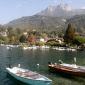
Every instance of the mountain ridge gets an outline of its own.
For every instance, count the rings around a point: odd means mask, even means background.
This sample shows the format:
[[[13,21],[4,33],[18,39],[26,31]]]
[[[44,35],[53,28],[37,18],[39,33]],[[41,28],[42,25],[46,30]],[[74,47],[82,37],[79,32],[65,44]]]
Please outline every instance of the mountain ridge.
[[[75,16],[80,16],[78,17],[79,19],[82,15],[83,14],[84,16],[85,12],[85,9],[72,9],[69,5],[65,4],[67,5],[61,5],[63,4],[55,6],[50,6],[44,10],[32,16],[28,16],[13,20],[14,21],[10,21],[7,25],[6,23],[6,26],[10,26],[14,28],[19,28],[34,29],[48,29],[53,30],[51,29],[59,31],[59,30],[61,31],[66,29],[64,29],[68,23],[70,23],[74,22],[73,18],[77,17]],[[73,24],[73,26],[78,28],[78,25],[81,30],[81,27],[77,24],[76,23],[79,21],[76,21],[75,24],[77,25],[74,26]],[[81,18],[79,22],[81,22],[82,22],[82,20]],[[84,24],[85,24],[84,22],[82,25],[84,28]]]
[[[26,28],[31,29],[48,29],[53,30],[51,29],[56,29],[61,28],[59,29],[63,28],[63,26],[65,23],[65,19],[63,19],[59,17],[51,17],[47,16],[33,15],[35,16],[27,17],[23,17],[16,20],[12,21],[7,24],[7,26],[10,26],[16,28],[24,28],[28,29]]]

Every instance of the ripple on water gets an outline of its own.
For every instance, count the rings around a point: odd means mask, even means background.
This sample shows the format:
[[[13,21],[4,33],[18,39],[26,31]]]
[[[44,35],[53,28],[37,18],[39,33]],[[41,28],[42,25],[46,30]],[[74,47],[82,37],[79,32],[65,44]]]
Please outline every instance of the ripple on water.
[[[40,49],[36,50],[24,50],[20,48],[15,48],[9,49],[9,50],[4,47],[1,47],[0,45],[0,85],[17,85],[17,83],[8,77],[7,76],[6,71],[5,69],[8,64],[13,64],[11,65],[15,66],[20,63],[22,68],[30,69],[31,70],[36,71],[41,74],[53,80],[52,85],[84,85],[85,83],[81,81],[77,80],[79,79],[73,79],[60,76],[62,75],[56,74],[56,75],[52,73],[51,74],[48,70],[48,66],[47,66],[49,61],[53,61],[51,62],[54,63],[58,61],[60,59],[67,63],[74,63],[73,58],[76,57],[77,57],[77,64],[80,65],[85,65],[85,52],[72,52],[62,51],[50,50],[52,49],[48,50],[40,50],[42,49],[38,50]],[[39,63],[40,64],[39,68],[37,68],[37,64]]]

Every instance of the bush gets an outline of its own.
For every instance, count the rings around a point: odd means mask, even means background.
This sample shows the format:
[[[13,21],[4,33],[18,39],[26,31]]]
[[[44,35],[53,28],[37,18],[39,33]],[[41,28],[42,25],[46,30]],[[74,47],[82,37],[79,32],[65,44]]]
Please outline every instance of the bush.
[[[4,44],[4,41],[2,40],[0,40],[0,44]]]
[[[80,45],[85,44],[85,37],[78,36],[74,38],[73,43],[73,44]]]
[[[39,41],[41,42],[37,42],[36,44],[37,46],[41,46],[45,44],[46,43]]]
[[[45,44],[51,46],[56,46],[57,42],[55,41],[50,41]]]

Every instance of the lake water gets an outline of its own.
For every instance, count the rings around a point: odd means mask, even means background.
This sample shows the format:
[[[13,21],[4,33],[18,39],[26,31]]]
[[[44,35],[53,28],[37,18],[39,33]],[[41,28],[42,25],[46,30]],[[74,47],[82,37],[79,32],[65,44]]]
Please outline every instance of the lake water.
[[[48,69],[48,62],[51,61],[53,63],[57,63],[59,59],[60,59],[66,63],[74,64],[72,63],[74,63],[73,58],[76,57],[77,59],[77,64],[80,65],[85,66],[85,52],[83,51],[72,52],[64,51],[58,51],[50,49],[45,49],[29,50],[24,50],[20,48],[16,48],[8,49],[4,46],[0,46],[0,85],[17,85],[19,84],[15,82],[6,76],[6,71],[5,69],[8,64],[10,64],[14,66],[18,66],[16,65],[21,64],[21,67],[27,69],[31,69],[29,70],[35,71],[51,79],[52,79],[52,85],[85,85],[85,80],[84,78],[70,77],[66,77],[59,74],[54,74],[49,72]],[[40,65],[38,69],[37,64],[41,64]]]

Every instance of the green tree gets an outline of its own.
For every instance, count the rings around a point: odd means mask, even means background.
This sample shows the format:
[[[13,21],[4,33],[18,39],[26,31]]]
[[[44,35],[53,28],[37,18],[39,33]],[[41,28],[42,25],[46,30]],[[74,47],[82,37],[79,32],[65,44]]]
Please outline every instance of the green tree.
[[[6,30],[4,26],[0,25],[0,32],[1,32]]]
[[[16,28],[16,33],[20,34],[19,35],[23,33],[23,29],[19,28]]]
[[[2,40],[0,40],[0,44],[4,44],[4,41]]]
[[[85,44],[85,37],[79,36],[78,36],[74,38],[73,43],[73,44],[80,45]]]
[[[61,33],[59,33],[58,36],[59,38],[63,38],[63,34]]]
[[[75,31],[73,29],[71,24],[68,24],[68,26],[66,32],[64,36],[64,41],[68,44],[72,44],[72,42],[75,36]]]
[[[0,36],[0,42],[3,42],[4,44],[8,44],[8,37]]]
[[[18,40],[22,43],[25,43],[23,42],[27,41],[27,36],[25,35],[21,35],[20,39]]]
[[[16,30],[11,27],[9,27],[8,30],[8,36],[9,38],[13,36],[16,36],[17,34]]]

